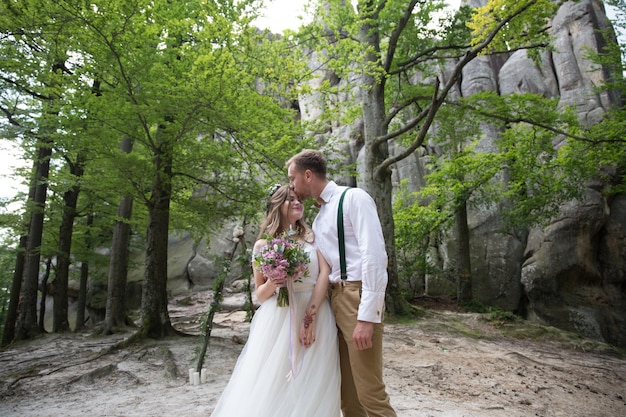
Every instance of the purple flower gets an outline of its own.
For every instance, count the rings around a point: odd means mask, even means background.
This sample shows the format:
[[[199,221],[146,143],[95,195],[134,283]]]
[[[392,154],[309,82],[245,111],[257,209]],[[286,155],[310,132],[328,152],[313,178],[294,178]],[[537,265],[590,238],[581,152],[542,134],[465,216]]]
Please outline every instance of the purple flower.
[[[309,256],[302,245],[287,238],[282,236],[274,239],[268,239],[268,243],[253,257],[253,267],[262,273],[265,277],[274,281],[285,282],[288,278],[296,282],[308,271]],[[289,305],[287,287],[279,287],[278,306],[285,306]]]

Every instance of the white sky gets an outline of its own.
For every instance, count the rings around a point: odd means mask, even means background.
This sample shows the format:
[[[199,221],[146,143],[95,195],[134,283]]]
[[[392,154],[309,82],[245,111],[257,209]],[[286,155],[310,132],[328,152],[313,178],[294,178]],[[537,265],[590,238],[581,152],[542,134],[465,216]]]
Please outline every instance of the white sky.
[[[258,26],[265,28],[266,27],[270,28],[275,33],[281,33],[286,29],[291,29],[295,30],[302,24],[302,20],[298,17],[304,17],[304,10],[307,0],[266,0],[266,8],[265,16],[257,21]],[[605,5],[607,16],[614,21],[616,17],[614,8]],[[458,8],[462,0],[447,0],[451,7]]]
[[[270,28],[275,33],[281,33],[286,29],[291,29],[295,30],[304,22],[299,17],[304,17],[304,7],[307,0],[266,0],[265,14],[263,18],[257,19],[256,24],[262,28]]]
[[[257,19],[256,24],[262,28],[270,28],[275,33],[281,33],[286,29],[291,29],[296,30],[303,22],[302,18],[306,17],[304,8],[309,0],[266,0],[265,12],[263,18]],[[461,0],[448,0],[449,4],[456,8],[460,4]],[[353,4],[357,1],[352,0]]]
[[[0,144],[0,198],[8,198],[14,196],[19,191],[23,189],[19,183],[19,181],[14,180],[12,176],[15,169],[19,167],[27,166],[20,156],[19,149],[14,146],[13,143],[5,139],[1,139]]]

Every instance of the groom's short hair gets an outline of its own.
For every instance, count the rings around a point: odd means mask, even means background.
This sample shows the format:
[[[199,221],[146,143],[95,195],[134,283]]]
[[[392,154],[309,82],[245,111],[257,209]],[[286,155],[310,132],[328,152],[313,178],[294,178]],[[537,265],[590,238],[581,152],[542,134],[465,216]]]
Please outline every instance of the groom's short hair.
[[[295,155],[287,161],[286,166],[288,167],[293,163],[297,169],[302,171],[309,170],[320,178],[326,178],[327,168],[326,160],[322,152],[312,149],[305,149]]]

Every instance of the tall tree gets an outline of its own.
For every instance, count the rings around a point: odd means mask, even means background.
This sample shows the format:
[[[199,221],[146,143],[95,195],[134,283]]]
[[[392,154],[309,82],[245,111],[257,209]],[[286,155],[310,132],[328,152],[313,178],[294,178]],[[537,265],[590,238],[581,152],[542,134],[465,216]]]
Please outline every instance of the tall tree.
[[[63,204],[61,224],[59,230],[59,242],[57,254],[57,261],[56,272],[54,281],[53,308],[53,332],[60,332],[70,330],[68,310],[69,301],[68,296],[69,279],[71,259],[72,240],[74,225],[77,215],[77,207],[80,188],[78,182],[84,173],[84,154],[78,153],[75,161],[66,158],[70,171],[71,178],[69,187],[63,194]]]
[[[117,328],[124,327],[129,321],[127,316],[126,307],[126,290],[130,245],[131,229],[130,220],[132,215],[133,199],[133,195],[127,195],[122,197],[118,205],[117,218],[115,222],[111,244],[111,250],[109,262],[108,277],[106,310],[104,327],[103,331],[105,334],[114,333]],[[121,141],[120,150],[126,154],[132,153],[132,141],[126,138]]]
[[[84,258],[80,263],[80,272],[79,287],[76,306],[76,320],[75,331],[77,332],[83,330],[85,326],[85,316],[87,293],[87,287],[89,276],[89,262]],[[86,217],[86,224],[87,228],[86,232],[85,252],[90,252],[92,249],[92,241],[90,228],[93,224],[93,213],[88,213]]]
[[[168,133],[160,134],[166,128],[162,126],[157,130],[154,152],[154,164],[155,174],[149,198],[147,202],[149,215],[148,223],[145,274],[143,283],[142,302],[142,317],[141,326],[149,337],[156,338],[167,336],[173,333],[167,307],[168,302],[167,291],[167,264],[170,215],[170,205],[172,197],[173,151],[173,142],[166,137]]]
[[[1,345],[6,346],[14,340],[18,313],[18,309],[25,261],[25,254],[27,239],[27,237],[24,233],[20,238],[16,251],[15,262],[11,284],[9,297],[10,297],[5,319],[3,330],[2,341]]]
[[[15,338],[19,340],[31,338],[40,332],[37,319],[37,296],[39,285],[40,259],[40,250],[42,242],[44,214],[50,159],[52,148],[49,141],[44,140],[39,145],[38,156],[34,168],[33,182],[35,189],[34,198],[28,201],[30,217],[25,259],[25,265],[21,291],[21,302],[18,309],[18,314],[16,323]]]

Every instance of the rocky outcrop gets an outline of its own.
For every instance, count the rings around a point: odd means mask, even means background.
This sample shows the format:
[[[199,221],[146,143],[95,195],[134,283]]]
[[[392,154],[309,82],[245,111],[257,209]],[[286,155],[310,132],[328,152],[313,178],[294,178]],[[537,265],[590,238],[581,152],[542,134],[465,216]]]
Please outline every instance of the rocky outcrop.
[[[561,213],[547,228],[528,230],[528,238],[500,233],[498,212],[486,211],[470,214],[473,282],[473,296],[483,303],[522,313],[529,318],[622,346],[626,346],[626,288],[624,248],[626,212],[622,203],[623,195],[609,200],[602,192],[602,183],[588,186],[584,202],[572,202],[563,207]],[[480,57],[465,68],[458,94],[465,96],[485,90],[498,91],[501,95],[530,92],[558,99],[560,107],[575,108],[580,120],[588,126],[598,122],[611,105],[620,105],[619,98],[606,92],[599,93],[594,89],[611,75],[585,58],[589,50],[599,50],[605,45],[597,30],[607,29],[608,22],[601,1],[564,2],[551,23],[551,33],[554,37],[555,51],[542,53],[540,65],[535,64],[523,51],[516,51],[508,57]],[[498,132],[485,128],[479,147],[488,152]]]
[[[547,228],[531,230],[520,275],[528,303],[528,314],[531,318],[621,346],[626,346],[626,261],[624,244],[626,237],[626,212],[623,202],[624,196],[609,198],[602,193],[602,183],[588,186],[584,202],[573,202],[563,207],[561,214]],[[618,100],[607,93],[598,93],[593,89],[605,80],[607,75],[601,68],[595,67],[585,58],[586,48],[597,51],[604,43],[596,31],[606,28],[606,17],[601,3],[596,1],[565,2],[552,22],[552,32],[555,37],[556,52],[547,55],[544,62],[553,64],[544,66],[545,89],[537,92],[553,94],[555,86],[560,106],[575,107],[580,118],[587,126],[597,123],[610,106],[619,104]],[[522,80],[513,75],[516,71],[508,73],[509,80]],[[514,89],[502,91],[505,93],[519,91]],[[516,85],[510,82],[506,86]]]
[[[518,312],[529,318],[626,347],[626,196],[608,197],[602,193],[602,184],[592,184],[587,188],[585,201],[568,203],[548,227],[526,231],[516,235],[503,233],[497,209],[470,212],[472,277],[473,297],[484,304]],[[554,40],[554,51],[542,53],[539,65],[532,61],[524,51],[516,51],[507,56],[479,57],[464,68],[461,80],[452,94],[458,96],[466,96],[483,91],[495,91],[502,95],[530,92],[557,99],[561,108],[575,108],[580,120],[588,126],[600,121],[610,106],[621,105],[618,96],[596,90],[611,74],[586,59],[589,50],[598,52],[605,44],[598,31],[609,27],[603,4],[597,0],[582,0],[564,3],[550,23],[550,30]],[[350,163],[358,162],[362,146],[359,140],[359,124],[349,127],[328,126],[333,135],[319,137],[320,141],[333,139],[343,144]],[[411,191],[423,186],[426,169],[419,156],[415,155],[400,162],[394,169],[394,183],[406,180]],[[320,97],[311,96],[302,99],[303,119],[312,119],[324,109]],[[488,152],[493,149],[498,132],[490,126],[484,126],[478,150]],[[452,239],[436,249],[444,267],[449,266],[455,244]],[[443,288],[447,291],[452,287],[431,282],[427,287],[432,291]],[[481,0],[467,0],[466,4],[475,7],[486,3]],[[444,82],[447,77],[447,68],[443,67],[438,75]]]
[[[621,195],[608,199],[597,190],[589,187],[584,203],[573,203],[563,208],[561,216],[545,229],[531,231],[521,277],[529,302],[529,314],[538,320],[600,339],[621,346],[626,346],[626,290],[626,196]]]
[[[626,240],[624,195],[609,199],[601,192],[602,183],[588,186],[584,202],[572,202],[563,207],[560,215],[546,228],[530,230],[527,243],[512,236],[501,236],[489,225],[498,223],[493,217],[474,224],[472,237],[475,297],[490,305],[496,305],[511,310],[523,311],[529,318],[622,346],[626,346],[626,261],[624,244]],[[584,57],[588,50],[599,50],[604,44],[597,30],[606,28],[607,22],[602,5],[599,1],[582,1],[564,3],[551,23],[551,32],[555,39],[555,51],[543,53],[541,65],[535,65],[522,50],[513,53],[493,75],[501,93],[531,92],[558,99],[561,107],[575,108],[581,121],[588,126],[598,122],[611,105],[618,105],[619,101],[608,93],[598,93],[593,89],[602,83],[608,76],[602,68],[595,67]],[[476,72],[470,67],[463,78],[484,79],[484,69]],[[517,288],[512,281],[519,281],[523,290],[519,299],[515,297]]]

